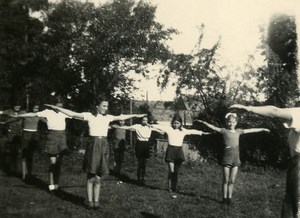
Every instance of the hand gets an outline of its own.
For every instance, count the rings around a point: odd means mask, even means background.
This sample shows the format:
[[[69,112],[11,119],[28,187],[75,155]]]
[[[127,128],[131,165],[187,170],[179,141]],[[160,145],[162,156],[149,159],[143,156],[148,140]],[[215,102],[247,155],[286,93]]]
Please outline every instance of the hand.
[[[270,133],[270,130],[268,129],[264,129],[265,132]]]
[[[240,104],[235,104],[231,106],[230,105],[229,109],[238,109],[247,110],[248,107]]]
[[[53,105],[48,104],[44,104],[45,107],[49,108],[53,108]]]

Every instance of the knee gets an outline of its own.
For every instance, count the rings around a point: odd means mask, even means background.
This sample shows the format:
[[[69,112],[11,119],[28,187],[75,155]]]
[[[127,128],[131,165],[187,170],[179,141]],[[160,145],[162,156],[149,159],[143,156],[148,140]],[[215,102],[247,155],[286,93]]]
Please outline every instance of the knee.
[[[100,177],[96,175],[94,178],[95,178],[95,182],[96,184],[100,184],[101,180],[101,177]]]
[[[89,184],[93,184],[95,181],[95,177],[91,178],[88,178],[87,180]]]
[[[232,179],[231,178],[228,182],[229,185],[233,185],[235,182],[236,181]]]
[[[229,184],[229,179],[227,178],[223,178],[223,184]]]

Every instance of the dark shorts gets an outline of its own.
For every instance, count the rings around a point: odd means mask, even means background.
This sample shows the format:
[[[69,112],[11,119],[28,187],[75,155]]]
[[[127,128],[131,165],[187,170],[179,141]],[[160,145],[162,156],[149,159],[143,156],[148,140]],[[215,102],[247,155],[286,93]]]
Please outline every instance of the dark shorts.
[[[165,158],[165,162],[180,163],[184,162],[185,160],[184,154],[182,146],[176,146],[168,145],[166,152]]]
[[[121,151],[125,151],[126,149],[126,140],[124,139],[115,139],[113,142],[113,150],[117,150],[116,149]]]
[[[56,155],[63,154],[67,151],[68,148],[66,142],[66,138],[65,131],[50,130],[48,134],[47,133],[47,138],[45,146],[44,151],[45,152],[52,156]]]
[[[22,137],[21,135],[9,134],[8,139],[7,145],[6,145],[9,152],[13,154],[17,154],[20,153],[22,146]]]
[[[137,158],[150,158],[150,145],[149,141],[137,141],[135,147],[135,154]]]
[[[225,148],[224,150],[223,159],[221,165],[231,167],[240,166],[241,164],[239,152],[239,147],[235,147],[237,148]]]
[[[108,164],[109,150],[107,139],[106,137],[98,138],[100,137],[94,137],[90,136],[88,140],[88,143],[86,148],[85,157],[85,168],[88,174],[94,174],[100,176],[108,174],[109,172]]]
[[[34,150],[36,150],[39,144],[39,133],[37,132],[23,131],[22,144],[22,157],[25,157],[29,155],[29,154],[34,152]]]

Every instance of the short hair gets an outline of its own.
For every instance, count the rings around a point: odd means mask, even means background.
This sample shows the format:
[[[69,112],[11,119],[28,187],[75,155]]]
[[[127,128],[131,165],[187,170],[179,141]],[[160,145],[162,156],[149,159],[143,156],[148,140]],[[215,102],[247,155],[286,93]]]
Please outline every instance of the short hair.
[[[171,124],[173,127],[173,122],[176,121],[180,122],[181,125],[180,125],[179,129],[182,130],[183,121],[182,117],[178,114],[174,114],[174,115],[172,119]]]
[[[237,114],[235,113],[228,113],[225,115],[225,119],[226,121],[230,119],[234,119],[237,120],[238,118]]]

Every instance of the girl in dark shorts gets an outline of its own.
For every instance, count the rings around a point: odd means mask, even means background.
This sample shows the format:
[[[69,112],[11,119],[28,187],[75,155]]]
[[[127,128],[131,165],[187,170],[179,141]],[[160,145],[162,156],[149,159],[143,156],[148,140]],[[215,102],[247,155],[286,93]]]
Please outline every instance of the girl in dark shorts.
[[[233,113],[229,113],[225,115],[226,124],[226,128],[218,128],[213,125],[201,120],[195,120],[204,124],[210,128],[222,134],[225,146],[224,149],[223,158],[221,164],[223,167],[223,204],[232,205],[232,200],[231,202],[232,196],[233,188],[235,180],[238,170],[238,168],[241,164],[239,154],[239,139],[240,135],[248,133],[252,133],[265,131],[266,132],[271,132],[267,129],[263,128],[240,129],[236,129],[237,121],[237,115]]]
[[[137,140],[135,147],[135,153],[137,160],[138,158],[137,177],[137,184],[140,185],[145,185],[146,167],[147,161],[150,157],[150,146],[149,139],[151,135],[152,130],[158,131],[160,132],[161,131],[152,128],[148,123],[148,117],[144,116],[141,121],[141,124],[137,124],[130,126],[122,126],[114,125],[111,127],[127,130],[134,131],[136,132]]]
[[[103,98],[98,98],[95,103],[95,107],[89,112],[78,113],[59,107],[51,105],[47,105],[55,110],[59,111],[73,118],[82,120],[87,121],[89,128],[89,142],[86,147],[85,156],[85,163],[87,174],[87,183],[86,187],[87,193],[87,208],[90,209],[94,208],[95,209],[99,208],[100,186],[101,181],[101,177],[109,173],[108,164],[109,147],[108,146],[107,135],[110,122],[120,120],[124,120],[135,117],[141,117],[145,114],[137,115],[139,114],[123,115],[115,116],[107,114],[108,106],[109,104],[107,100]]]
[[[156,125],[152,127],[155,128],[167,134],[168,138],[168,145],[165,157],[165,161],[168,165],[169,172],[168,173],[168,189],[171,193],[177,191],[178,175],[181,164],[185,161],[185,159],[182,146],[185,135],[194,135],[211,134],[207,133],[197,130],[193,129],[186,129],[182,127],[182,119],[179,114],[175,114],[171,122],[171,126]],[[177,197],[174,194],[173,197]]]

